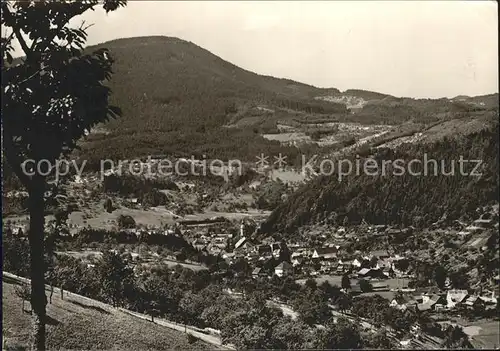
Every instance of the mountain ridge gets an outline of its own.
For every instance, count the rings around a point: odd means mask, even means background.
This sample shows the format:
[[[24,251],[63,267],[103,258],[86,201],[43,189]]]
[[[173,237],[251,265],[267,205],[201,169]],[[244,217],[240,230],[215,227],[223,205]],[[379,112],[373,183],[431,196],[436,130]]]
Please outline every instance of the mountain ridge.
[[[410,120],[429,124],[441,118],[453,118],[453,108],[458,102],[435,100],[398,99],[389,95],[357,89],[350,89],[343,93],[335,88],[325,89],[287,79],[261,75],[242,69],[195,44],[175,37],[153,36],[115,39],[86,49],[108,48],[114,60],[112,79],[108,84],[112,90],[110,102],[123,110],[123,116],[104,125],[105,133],[92,133],[82,144],[82,149],[77,155],[94,163],[102,159],[126,159],[154,154],[164,154],[181,157],[206,154],[210,158],[228,159],[233,158],[252,160],[260,153],[288,155],[290,160],[294,158],[302,151],[294,147],[283,145],[274,140],[267,140],[261,135],[277,129],[278,122],[298,118],[350,122],[366,124],[400,124]],[[362,95],[372,99],[354,114],[348,108],[348,104],[317,99],[322,96],[345,96],[346,92]],[[442,115],[438,116],[433,109],[434,104],[441,104]],[[242,119],[246,121],[241,127],[235,122]],[[224,128],[229,124],[237,125],[233,128]],[[384,99],[391,99],[391,104],[384,103]],[[262,111],[256,114],[256,108]]]
[[[207,49],[206,49],[192,41],[183,39],[178,37],[161,35],[151,35],[149,36],[139,36],[118,38],[90,45],[86,48],[91,48],[104,46],[118,42],[132,41],[141,39],[146,40],[150,40],[155,39],[169,41],[172,43],[180,43],[193,45],[217,57],[221,60],[239,69],[259,76],[263,78],[269,78],[282,81],[293,84],[300,84],[300,85],[324,91],[329,91],[341,95],[352,95],[358,93],[365,93],[377,95],[381,98],[387,97],[404,99],[427,100],[438,100],[445,99],[452,100],[462,98],[468,99],[479,98],[485,98],[499,95],[499,92],[495,92],[476,95],[466,95],[462,94],[454,97],[448,97],[444,96],[431,98],[427,97],[422,97],[390,94],[373,90],[356,88],[349,88],[345,90],[341,90],[332,86],[330,87],[320,87],[313,84],[295,80],[291,78],[281,77],[265,74],[261,74],[241,67],[219,56],[215,53]],[[149,43],[143,43],[143,45],[147,45]]]
[[[498,167],[499,127],[498,120],[480,130],[469,134],[454,136],[446,136],[430,143],[422,144],[404,144],[396,149],[384,148],[371,150],[368,156],[379,164],[389,160],[401,160],[430,159],[441,160],[441,164],[436,166],[435,174],[415,176],[406,172],[399,176],[384,176],[384,172],[373,175],[366,173],[346,175],[340,182],[336,172],[332,175],[321,175],[302,186],[274,210],[262,226],[262,233],[267,234],[276,232],[285,233],[295,233],[299,228],[312,223],[320,222],[334,225],[357,224],[363,221],[373,224],[391,224],[405,227],[411,225],[418,227],[429,225],[444,216],[451,220],[465,217],[474,219],[476,208],[498,202]],[[450,160],[456,160],[460,157],[466,160],[481,160],[481,176],[477,176],[457,174],[447,175],[443,172],[450,172]],[[442,159],[447,162],[444,167]],[[354,163],[354,155],[350,158]]]

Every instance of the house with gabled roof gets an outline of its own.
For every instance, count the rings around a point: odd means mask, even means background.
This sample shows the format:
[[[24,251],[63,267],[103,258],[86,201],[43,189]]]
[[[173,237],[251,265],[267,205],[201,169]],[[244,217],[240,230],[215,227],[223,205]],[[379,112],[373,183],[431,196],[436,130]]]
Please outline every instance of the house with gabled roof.
[[[280,242],[275,242],[270,244],[271,250],[272,251],[280,250],[282,246],[282,243]]]
[[[292,258],[292,262],[291,262],[293,266],[293,267],[297,267],[302,265],[304,262],[304,258],[301,256],[297,256],[299,257]]]
[[[289,263],[285,261],[284,261],[279,264],[279,265],[275,267],[275,274],[280,277],[282,277],[290,275],[293,273],[293,266]]]
[[[360,268],[358,267],[361,267],[362,263],[361,261],[356,258],[351,262],[351,264],[352,266]]]
[[[470,309],[473,309],[478,307],[482,305],[483,306],[485,306],[485,304],[483,300],[477,295],[469,295],[464,301],[465,306]]]
[[[335,259],[337,256],[338,251],[337,247],[333,246],[334,247],[324,247],[315,249],[312,256],[313,259],[322,259],[326,260],[331,259]]]
[[[404,311],[408,309],[409,308],[413,309],[416,307],[417,303],[415,299],[407,296],[403,296],[401,300],[399,301],[395,298],[393,298],[389,304],[391,307]]]
[[[357,272],[357,276],[360,278],[382,278],[384,277],[383,273],[380,269],[368,268],[363,268]]]
[[[389,259],[379,259],[376,264],[376,268],[382,269],[382,270],[391,268],[392,266],[393,265],[391,260]]]
[[[453,289],[447,291],[447,295],[446,297],[447,303],[446,305],[448,309],[451,309],[464,302],[468,295],[469,295],[467,290],[463,290]]]
[[[492,218],[484,219],[485,218],[481,218],[476,220],[472,224],[476,227],[484,228],[485,229],[492,228],[494,223]]]
[[[272,249],[270,245],[264,244],[262,244],[257,246],[257,252],[260,257],[268,257],[272,255]]]
[[[495,295],[496,295],[494,289],[493,291],[489,291],[489,296],[484,293],[480,296],[478,297],[481,299],[487,304],[497,304],[497,299]]]
[[[370,254],[371,257],[375,257],[379,259],[383,259],[391,257],[390,256],[387,251],[388,250],[374,250],[376,251],[372,251]]]
[[[446,298],[444,294],[436,294],[429,296],[425,295],[421,296],[423,297],[423,302],[419,304],[417,304],[417,309],[420,311],[433,310],[437,309],[442,308],[446,305]]]
[[[243,247],[243,245],[247,242],[247,238],[246,237],[242,237],[236,242],[235,247],[235,249],[239,249]]]
[[[252,277],[255,278],[261,277],[265,277],[267,276],[266,272],[263,268],[259,267],[256,267],[252,272]]]
[[[357,272],[358,277],[363,278],[367,277],[369,272],[370,272],[370,269],[368,268],[363,268]]]

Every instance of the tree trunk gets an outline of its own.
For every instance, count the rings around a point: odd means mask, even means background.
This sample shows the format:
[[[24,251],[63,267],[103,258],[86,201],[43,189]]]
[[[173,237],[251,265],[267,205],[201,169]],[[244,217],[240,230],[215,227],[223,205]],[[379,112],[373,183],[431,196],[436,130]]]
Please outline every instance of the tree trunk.
[[[45,350],[46,303],[45,286],[44,275],[45,271],[44,250],[44,180],[41,176],[35,175],[32,180],[32,185],[29,190],[29,202],[30,224],[29,234],[31,274],[31,304],[34,315],[34,328],[33,333],[32,348],[36,350]]]

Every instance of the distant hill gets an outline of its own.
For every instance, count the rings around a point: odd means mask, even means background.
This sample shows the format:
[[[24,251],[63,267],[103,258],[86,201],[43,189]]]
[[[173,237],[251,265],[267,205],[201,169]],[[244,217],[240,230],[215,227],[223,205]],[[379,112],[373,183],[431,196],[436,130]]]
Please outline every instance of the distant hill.
[[[459,101],[484,107],[484,108],[489,109],[493,108],[498,107],[499,101],[499,94],[497,93],[495,94],[490,94],[471,97],[462,95],[456,97],[450,100],[455,101]]]
[[[393,97],[391,96],[392,95],[375,92],[357,89],[348,89],[341,94],[344,95],[349,95],[356,96],[362,98],[366,100],[380,100],[389,97]]]
[[[92,161],[109,158],[120,159],[156,154],[163,154],[179,156],[200,156],[204,154],[209,158],[236,158],[252,160],[260,153],[275,154],[282,153],[294,160],[300,151],[293,147],[280,145],[277,141],[265,140],[260,134],[276,130],[278,121],[303,116],[336,121],[349,121],[370,124],[396,124],[412,121],[431,123],[443,118],[451,118],[453,103],[447,99],[431,100],[399,99],[386,94],[353,89],[342,92],[335,88],[323,89],[290,80],[259,75],[240,68],[190,42],[170,37],[157,36],[119,39],[88,48],[89,50],[104,47],[109,49],[115,61],[113,68],[114,74],[109,84],[113,91],[111,102],[122,109],[123,117],[109,122],[97,132],[90,135],[82,145],[81,156]],[[354,103],[359,109],[354,113],[348,109]],[[483,110],[489,106],[474,106]],[[336,99],[321,98],[331,96]]]
[[[473,218],[476,208],[498,201],[499,187],[499,165],[498,161],[499,139],[498,120],[493,125],[474,132],[457,135],[445,135],[428,143],[406,144],[401,145],[396,149],[382,148],[371,151],[371,157],[376,160],[379,168],[383,161],[403,159],[406,166],[412,160],[417,159],[422,162],[412,172],[423,172],[424,156],[437,161],[438,170],[451,171],[451,161],[455,162],[455,170],[453,175],[445,175],[440,171],[434,176],[434,164],[429,166],[427,175],[412,175],[406,170],[402,176],[389,173],[385,175],[380,171],[374,176],[373,171],[345,176],[340,181],[336,171],[331,175],[321,175],[307,183],[289,197],[271,213],[268,219],[262,226],[263,233],[285,232],[292,233],[304,225],[323,222],[340,225],[347,223],[359,224],[363,219],[372,224],[421,225],[429,225],[446,214],[451,220],[466,217]],[[480,169],[481,177],[461,175],[458,162],[461,157],[465,160],[483,160]],[[468,174],[472,171],[473,163],[468,163],[464,169]],[[355,164],[354,155],[351,160]]]

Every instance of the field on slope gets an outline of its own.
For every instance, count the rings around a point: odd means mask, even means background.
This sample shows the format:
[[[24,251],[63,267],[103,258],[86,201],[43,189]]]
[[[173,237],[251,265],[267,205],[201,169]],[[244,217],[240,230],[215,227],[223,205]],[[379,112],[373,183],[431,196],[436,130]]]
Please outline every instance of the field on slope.
[[[81,299],[72,294],[61,300],[58,294],[54,293],[52,304],[47,304],[47,312],[49,317],[47,327],[47,349],[80,349],[133,350],[207,349],[214,347],[199,340],[189,345],[185,334],[150,322],[139,319],[110,308],[104,304]],[[31,315],[21,312],[21,300],[15,293],[15,285],[6,281],[4,276],[2,283],[3,293],[2,302],[4,350],[10,347],[27,347],[29,343],[29,337],[31,329]],[[28,302],[26,309],[30,309]]]

